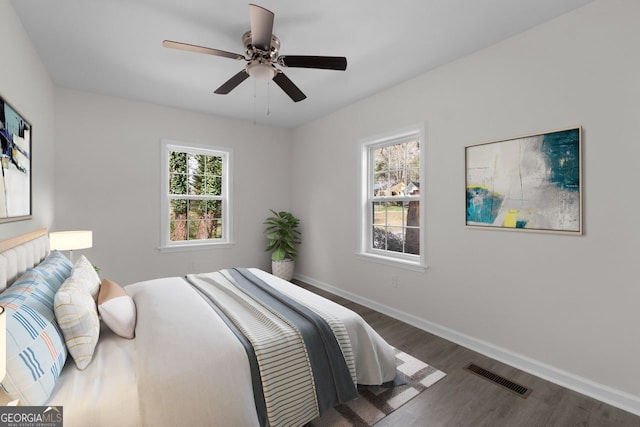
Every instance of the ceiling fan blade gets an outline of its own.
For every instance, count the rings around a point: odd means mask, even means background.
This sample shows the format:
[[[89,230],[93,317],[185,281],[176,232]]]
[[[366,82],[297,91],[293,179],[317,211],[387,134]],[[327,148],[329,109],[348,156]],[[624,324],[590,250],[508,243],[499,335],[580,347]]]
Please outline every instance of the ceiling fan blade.
[[[273,77],[273,81],[295,102],[303,101],[306,97],[306,96],[285,74],[280,71]]]
[[[346,70],[347,66],[347,61],[346,57],[313,56],[295,55],[289,55],[285,56],[279,56],[278,61],[279,64],[286,67],[313,68],[319,69],[340,70]]]
[[[162,44],[167,48],[171,48],[186,51],[208,54],[218,56],[225,57],[238,60],[243,60],[246,58],[242,55],[212,48],[205,47],[184,43],[168,40],[164,40]]]
[[[215,94],[227,94],[236,87],[249,77],[249,74],[243,69],[214,91]]]
[[[255,47],[263,51],[269,51],[271,47],[271,41],[273,28],[274,16],[273,12],[254,4],[250,4],[249,7],[252,44]]]

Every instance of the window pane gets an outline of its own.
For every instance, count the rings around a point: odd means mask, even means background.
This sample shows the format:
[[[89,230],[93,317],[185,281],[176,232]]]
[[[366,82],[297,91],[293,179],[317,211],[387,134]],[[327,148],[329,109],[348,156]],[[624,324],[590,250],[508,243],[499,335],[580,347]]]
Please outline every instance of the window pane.
[[[189,220],[199,220],[204,219],[204,213],[202,209],[201,208],[201,201],[191,200],[188,201],[189,215],[188,213]]]
[[[198,225],[199,221],[188,221],[188,240],[196,240],[196,237]]]
[[[175,174],[171,174],[170,179],[170,194],[183,195],[187,195],[187,174],[176,173]]]
[[[404,222],[403,220],[404,216],[404,212],[402,203],[393,202],[389,204],[388,202],[386,216],[387,214],[387,221],[386,226],[402,226]]]
[[[216,239],[222,238],[222,229],[223,231],[222,224],[223,224],[221,219],[217,219],[217,220],[212,221],[212,226],[210,238],[218,238]]]
[[[182,241],[187,239],[187,222],[185,217],[185,220],[170,221],[170,241]]]
[[[222,193],[222,176],[206,175],[205,178],[205,186],[203,194],[207,195],[211,195],[220,196]]]
[[[420,216],[419,201],[412,201],[410,202],[406,202],[407,211],[406,216],[406,227],[407,227],[405,235],[405,252],[411,254],[420,255]]]
[[[403,233],[405,228],[399,227],[387,227],[387,236],[386,234],[387,242],[387,250],[395,252],[404,252],[404,237]]]
[[[204,173],[210,175],[222,175],[222,157],[218,156],[205,156],[205,166]]]
[[[387,221],[386,217],[387,209],[387,202],[373,202],[373,222],[374,226],[377,225],[386,226]]]
[[[407,172],[407,195],[414,195],[419,194],[420,180],[420,172],[419,168],[410,168]]]
[[[376,249],[386,250],[386,229],[383,227],[373,227],[372,246],[375,250]]]
[[[169,208],[170,219],[186,219],[187,207],[187,200],[183,199],[174,199],[170,201],[170,210]]]
[[[205,202],[205,206],[203,207],[207,213],[209,219],[218,219],[222,218],[222,202],[217,200],[210,200]]]
[[[169,171],[172,172],[187,173],[187,153],[181,152],[169,151]]]
[[[416,141],[411,141],[406,143],[407,157],[407,165],[410,167],[419,167],[420,163],[420,145],[419,141],[415,140]]]
[[[374,171],[378,172],[381,171],[385,171],[389,169],[388,147],[382,147],[373,150]]]
[[[377,173],[374,174],[373,189],[373,195],[379,197],[387,196],[390,195],[389,190],[388,174],[385,170],[385,172]]]
[[[187,195],[187,175],[179,173],[170,173],[169,193],[177,195]]]

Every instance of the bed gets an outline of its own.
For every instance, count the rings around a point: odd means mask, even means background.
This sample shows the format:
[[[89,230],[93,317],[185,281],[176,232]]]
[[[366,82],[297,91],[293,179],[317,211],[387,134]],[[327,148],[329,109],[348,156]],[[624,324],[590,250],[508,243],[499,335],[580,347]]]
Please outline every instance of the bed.
[[[79,260],[73,265],[60,253],[49,250],[47,229],[42,229],[0,243],[0,303],[7,313],[7,375],[1,384],[3,402],[19,399],[30,405],[63,406],[65,426],[133,426],[218,425],[225,426],[302,425],[331,406],[354,397],[355,384],[382,384],[395,379],[395,351],[356,313],[291,283],[256,268],[235,269],[150,280],[128,285],[115,301],[131,301],[135,319],[128,338],[126,321],[120,327],[111,317],[121,315],[118,311],[101,311],[107,304],[100,301],[108,279],[100,279],[99,289],[89,289],[94,306],[92,310],[102,314],[90,333],[95,337],[92,355],[83,350],[91,340],[85,337],[69,339],[63,310],[68,304],[59,302],[72,284],[85,297]],[[41,349],[51,364],[42,363],[42,379],[27,378],[27,371],[14,373],[26,365],[17,335],[24,325],[19,320],[33,312],[38,312],[45,343]],[[56,294],[52,315],[44,295]],[[47,281],[44,292],[34,284],[34,277]],[[37,353],[39,344],[29,344]],[[281,312],[273,308],[285,304]],[[314,326],[299,326],[308,321]]]

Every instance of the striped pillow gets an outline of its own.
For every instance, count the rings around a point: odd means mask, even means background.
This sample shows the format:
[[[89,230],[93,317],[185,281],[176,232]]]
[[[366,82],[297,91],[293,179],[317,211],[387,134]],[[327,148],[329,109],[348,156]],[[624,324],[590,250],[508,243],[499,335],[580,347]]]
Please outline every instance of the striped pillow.
[[[58,324],[63,334],[67,348],[79,369],[84,370],[92,360],[93,353],[98,341],[100,325],[95,301],[87,288],[84,278],[76,274],[74,268],[74,273],[64,282],[56,294],[54,301],[54,310]]]
[[[80,279],[95,301],[98,296],[101,280],[90,261],[83,255],[75,263],[71,272],[71,275]]]
[[[34,268],[42,274],[49,285],[55,289],[51,297],[51,301],[53,301],[53,296],[57,290],[70,275],[72,270],[73,265],[63,254],[58,251],[52,251],[43,261]]]
[[[44,261],[38,267],[30,269],[0,296],[0,304],[6,309],[6,375],[0,386],[11,399],[20,399],[24,405],[41,405],[46,402],[65,363],[67,354],[65,345],[57,325],[54,319],[53,306],[54,295],[71,268],[70,263],[59,258],[57,253]]]

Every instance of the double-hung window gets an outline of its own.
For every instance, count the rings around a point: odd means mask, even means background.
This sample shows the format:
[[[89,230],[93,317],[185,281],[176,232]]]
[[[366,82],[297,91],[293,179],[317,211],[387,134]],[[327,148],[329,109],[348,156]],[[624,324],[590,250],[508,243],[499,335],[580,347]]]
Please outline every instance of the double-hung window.
[[[196,248],[211,245],[228,245],[232,243],[230,178],[231,174],[231,151],[227,149],[207,147],[167,140],[162,140],[162,170],[161,249]]]
[[[424,172],[424,140],[422,126],[411,129],[397,132],[387,136],[363,140],[360,144],[361,163],[360,174],[360,243],[359,254],[369,260],[377,261],[419,270],[426,268],[424,213],[425,209]]]

